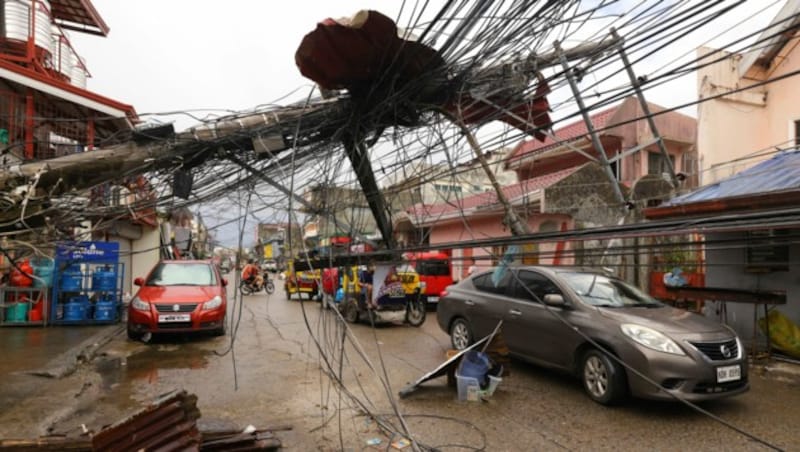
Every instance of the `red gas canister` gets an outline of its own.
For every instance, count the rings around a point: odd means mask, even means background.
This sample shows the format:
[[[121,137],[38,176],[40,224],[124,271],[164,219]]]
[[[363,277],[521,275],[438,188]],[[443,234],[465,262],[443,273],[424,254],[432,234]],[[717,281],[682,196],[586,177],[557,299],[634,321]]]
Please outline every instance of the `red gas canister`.
[[[30,287],[33,282],[32,278],[28,275],[33,275],[33,268],[27,259],[26,260],[18,261],[17,266],[13,268],[10,274],[10,285],[17,287]]]

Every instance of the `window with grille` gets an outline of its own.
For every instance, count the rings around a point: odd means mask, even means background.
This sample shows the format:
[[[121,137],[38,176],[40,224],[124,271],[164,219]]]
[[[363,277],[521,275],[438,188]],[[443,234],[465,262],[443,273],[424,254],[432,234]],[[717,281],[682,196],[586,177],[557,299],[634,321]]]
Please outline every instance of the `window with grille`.
[[[659,152],[648,152],[648,174],[658,175],[669,172],[669,167],[666,160],[663,155]],[[674,156],[670,155],[669,158],[673,168],[674,168]]]

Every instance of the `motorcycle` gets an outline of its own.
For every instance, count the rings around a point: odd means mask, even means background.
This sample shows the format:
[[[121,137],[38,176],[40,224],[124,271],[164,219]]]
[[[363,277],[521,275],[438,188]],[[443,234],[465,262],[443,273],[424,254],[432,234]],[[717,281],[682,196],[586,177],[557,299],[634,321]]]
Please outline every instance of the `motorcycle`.
[[[240,285],[240,290],[243,295],[249,295],[265,290],[268,294],[272,294],[274,292],[275,288],[273,280],[270,278],[266,278],[266,280],[262,274],[257,274],[255,278],[251,282],[247,282],[243,280]]]

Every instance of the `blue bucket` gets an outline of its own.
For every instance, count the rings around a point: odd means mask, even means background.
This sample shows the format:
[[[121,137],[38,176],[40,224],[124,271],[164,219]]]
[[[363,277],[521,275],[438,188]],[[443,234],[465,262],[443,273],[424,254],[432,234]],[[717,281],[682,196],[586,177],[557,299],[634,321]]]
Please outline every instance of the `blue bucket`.
[[[488,381],[488,372],[492,366],[488,354],[474,350],[471,350],[465,353],[457,370],[457,375],[476,379],[483,387]]]
[[[105,301],[101,300],[96,302],[94,308],[94,320],[110,321],[115,319],[116,308],[116,304],[113,300],[109,300]]]
[[[79,265],[71,265],[62,271],[60,279],[60,290],[67,292],[78,292],[82,290],[83,275]]]
[[[117,283],[116,273],[112,268],[107,267],[103,269],[96,269],[92,276],[92,290],[97,291],[112,291],[116,289],[116,281]]]

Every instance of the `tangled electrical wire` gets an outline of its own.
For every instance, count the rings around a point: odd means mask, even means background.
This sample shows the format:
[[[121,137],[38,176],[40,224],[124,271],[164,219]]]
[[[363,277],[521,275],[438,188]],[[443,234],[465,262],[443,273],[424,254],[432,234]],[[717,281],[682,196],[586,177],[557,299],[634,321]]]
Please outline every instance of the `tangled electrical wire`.
[[[683,242],[615,243],[609,228],[593,239],[580,232],[489,238],[470,228],[464,200],[489,188],[482,184],[465,191],[452,188],[474,185],[476,156],[466,141],[463,124],[453,123],[454,114],[442,105],[454,101],[462,118],[478,107],[484,116],[470,124],[484,153],[496,152],[500,157],[494,168],[509,164],[503,151],[538,133],[547,133],[556,144],[568,144],[573,137],[556,137],[535,125],[537,117],[521,118],[524,128],[497,125],[518,107],[541,96],[537,89],[546,83],[553,129],[578,119],[582,113],[569,88],[568,76],[577,79],[588,111],[598,111],[636,94],[636,85],[626,76],[618,51],[622,47],[634,67],[649,66],[653,56],[708,28],[744,3],[711,1],[639,2],[629,6],[605,0],[599,2],[514,0],[493,2],[448,0],[436,11],[428,1],[403,1],[394,21],[417,41],[433,49],[445,65],[433,67],[421,77],[392,86],[390,73],[377,75],[378,82],[364,93],[339,92],[334,99],[313,96],[313,88],[304,101],[284,106],[272,101],[249,111],[219,116],[187,131],[165,137],[156,135],[113,169],[78,175],[51,169],[16,184],[0,204],[0,235],[25,238],[38,237],[43,248],[70,237],[70,228],[90,220],[94,232],[148,209],[158,212],[195,207],[219,234],[238,226],[238,239],[244,235],[243,222],[285,224],[291,229],[312,221],[325,226],[325,230],[351,237],[376,238],[381,227],[369,200],[384,195],[390,220],[407,214],[413,205],[444,204],[456,207],[458,218],[470,235],[457,243],[436,244],[442,248],[483,247],[492,260],[501,260],[503,249],[516,241],[552,243],[555,237],[599,241],[596,249],[569,247],[562,256],[622,268],[635,265],[622,259],[632,253],[653,253],[665,246],[740,248],[746,242],[687,238]],[[395,402],[385,367],[371,361],[337,312],[315,328],[304,313],[305,326],[320,357],[320,366],[340,404],[353,406],[365,413],[374,413],[377,407],[362,388],[350,388],[343,378],[355,359],[363,360],[384,388],[398,422],[376,415],[386,430],[412,437]],[[720,50],[700,57],[677,57],[638,77],[644,93],[726,58],[727,54],[770,45],[771,40],[787,32],[787,28],[768,28],[732,37]],[[135,194],[123,203],[106,202],[111,187],[144,174],[148,180],[146,195]],[[608,42],[576,53],[565,67],[556,57],[553,42],[567,50],[587,43]],[[175,172],[190,172],[193,188],[186,199],[175,197]],[[409,250],[430,248],[429,238],[424,231],[405,244]],[[676,236],[702,232],[685,222],[673,222],[671,232]],[[381,191],[362,185],[365,164]],[[799,212],[789,211],[769,221],[793,221]],[[350,141],[363,152],[356,162],[346,146]],[[555,252],[543,246],[530,257],[547,258]],[[301,241],[289,247],[308,255],[306,244]],[[703,100],[665,109],[655,115],[694,105]],[[613,41],[607,31],[613,28],[623,40]],[[798,74],[791,73],[763,81],[767,83]],[[411,210],[410,223],[424,223]],[[335,187],[350,187],[355,194],[336,191]],[[782,238],[785,244],[797,242],[791,234]],[[600,132],[622,124],[607,124]],[[126,143],[110,148],[124,151]],[[424,192],[434,185],[434,196]]]

